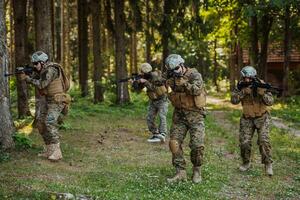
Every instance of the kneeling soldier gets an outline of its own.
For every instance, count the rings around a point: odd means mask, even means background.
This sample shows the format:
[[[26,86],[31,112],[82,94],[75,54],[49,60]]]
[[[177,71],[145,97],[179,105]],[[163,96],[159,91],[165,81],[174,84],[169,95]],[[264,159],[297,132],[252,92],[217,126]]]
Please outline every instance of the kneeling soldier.
[[[240,120],[240,133],[239,137],[240,145],[240,151],[242,160],[242,164],[239,169],[242,171],[247,171],[250,167],[250,158],[251,154],[252,138],[256,129],[258,134],[258,139],[257,143],[259,146],[260,153],[262,158],[262,162],[265,166],[266,173],[271,176],[273,175],[271,153],[271,145],[269,139],[269,129],[271,121],[271,117],[267,107],[272,105],[274,101],[271,93],[267,91],[263,88],[255,88],[250,84],[246,87],[241,87],[241,85],[255,81],[262,83],[265,83],[256,77],[257,74],[255,69],[251,66],[245,66],[241,71],[241,75],[242,79],[239,83],[236,89],[232,92],[231,101],[234,104],[238,104],[241,102],[243,110],[243,114]]]
[[[69,88],[69,82],[62,68],[59,64],[48,61],[48,55],[41,51],[37,51],[32,55],[31,60],[37,72],[36,77],[30,77],[24,74],[23,73],[21,78],[34,85],[38,90],[40,94],[46,97],[47,107],[44,112],[38,113],[37,120],[37,124],[40,135],[41,134],[46,145],[44,152],[40,153],[39,156],[48,158],[49,160],[56,161],[61,159],[62,157],[58,132],[58,123],[57,121],[61,113],[66,112],[71,99],[69,95],[66,93]]]

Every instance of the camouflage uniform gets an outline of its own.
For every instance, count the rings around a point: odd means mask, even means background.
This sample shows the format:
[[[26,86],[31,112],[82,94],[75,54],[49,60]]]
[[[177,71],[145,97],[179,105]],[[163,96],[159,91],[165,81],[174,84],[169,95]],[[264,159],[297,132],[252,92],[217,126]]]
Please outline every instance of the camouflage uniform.
[[[42,109],[42,113],[38,113],[38,127],[39,131],[43,138],[46,145],[59,143],[58,126],[57,120],[64,109],[68,106],[66,101],[57,101],[54,96],[47,94],[47,90],[51,84],[55,81],[59,80],[61,71],[58,64],[54,63],[46,63],[44,67],[39,74],[39,78],[35,77],[33,78],[27,77],[26,81],[33,84],[39,91],[41,95],[45,95],[47,103],[47,109]]]
[[[157,89],[161,87],[164,87],[165,81],[161,76],[161,72],[157,70],[158,71],[151,72],[151,78],[143,84],[147,88],[147,92],[149,99],[149,103],[147,119],[148,130],[154,134],[162,133],[167,134],[167,121],[168,103],[166,91],[161,91],[161,93],[157,93]],[[160,120],[159,127],[158,129],[154,121],[158,113]]]
[[[183,155],[182,144],[185,138],[188,130],[190,134],[190,141],[189,146],[191,150],[190,157],[194,167],[200,167],[203,162],[205,127],[204,121],[205,115],[205,111],[204,107],[205,103],[205,97],[206,95],[204,83],[201,74],[195,69],[187,68],[187,72],[181,77],[187,80],[186,84],[178,87],[175,83],[175,78],[174,77],[167,80],[167,84],[171,87],[172,91],[169,95],[169,99],[171,100],[172,104],[175,108],[173,113],[172,124],[170,131],[170,149],[172,153],[172,163],[175,168],[181,170],[185,170],[186,164]]]
[[[259,146],[260,153],[262,157],[262,163],[267,164],[272,163],[271,154],[271,147],[269,139],[269,130],[271,121],[271,117],[267,107],[272,105],[274,101],[273,97],[271,93],[265,91],[265,89],[258,88],[258,93],[255,97],[251,88],[245,88],[241,90],[236,89],[232,92],[231,101],[234,104],[242,103],[243,111],[243,115],[240,120],[240,133],[239,138],[241,155],[243,163],[246,164],[250,162],[252,139],[256,129],[258,134],[258,139],[257,143]]]

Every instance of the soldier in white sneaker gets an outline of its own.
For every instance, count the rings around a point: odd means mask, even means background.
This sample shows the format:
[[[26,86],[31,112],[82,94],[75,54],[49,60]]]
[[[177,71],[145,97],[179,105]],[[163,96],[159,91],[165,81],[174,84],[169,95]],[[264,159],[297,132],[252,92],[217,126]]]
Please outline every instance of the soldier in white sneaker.
[[[167,90],[165,85],[165,81],[162,77],[162,73],[158,70],[152,71],[152,66],[148,63],[144,63],[140,65],[140,73],[143,78],[136,80],[141,87],[140,88],[146,87],[147,91],[147,95],[149,98],[149,105],[148,109],[147,122],[148,128],[152,135],[147,141],[151,143],[165,142],[165,140],[167,133],[167,115],[168,109]],[[158,128],[155,122],[156,117],[158,115],[160,120]]]

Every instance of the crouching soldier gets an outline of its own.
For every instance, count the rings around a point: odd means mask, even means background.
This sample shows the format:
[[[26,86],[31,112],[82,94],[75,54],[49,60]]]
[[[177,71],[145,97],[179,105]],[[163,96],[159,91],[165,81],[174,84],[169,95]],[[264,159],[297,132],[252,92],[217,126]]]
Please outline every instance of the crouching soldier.
[[[191,150],[190,155],[191,161],[193,165],[193,170],[192,181],[195,183],[199,183],[202,181],[200,168],[203,162],[205,127],[204,120],[206,112],[204,108],[206,101],[206,95],[205,86],[200,73],[195,69],[184,66],[184,60],[180,55],[172,54],[167,57],[165,61],[168,72],[168,76],[167,85],[171,87],[172,91],[168,96],[174,107],[173,117],[170,132],[170,137],[169,146],[172,153],[172,163],[176,170],[175,176],[166,180],[170,183],[187,180],[186,169],[186,163],[183,154],[182,145],[188,131],[190,135],[190,139],[189,146]]]
[[[243,110],[243,114],[240,119],[240,131],[239,136],[241,159],[242,157],[242,163],[240,167],[239,166],[240,171],[247,171],[250,167],[250,158],[251,154],[252,138],[256,129],[258,134],[258,139],[257,143],[259,147],[262,162],[265,166],[265,170],[268,175],[271,176],[273,175],[271,154],[271,146],[269,136],[269,129],[271,121],[271,117],[269,112],[266,106],[271,106],[274,102],[272,94],[263,88],[254,88],[251,82],[256,81],[261,83],[265,83],[256,77],[257,73],[255,69],[251,66],[245,66],[241,71],[241,78],[242,78],[238,84],[236,89],[232,92],[231,101],[234,104],[238,104],[241,102]]]
[[[149,104],[147,118],[147,124],[148,128],[152,135],[147,141],[151,143],[164,142],[167,134],[167,115],[168,109],[167,90],[165,84],[165,79],[162,78],[162,73],[158,70],[152,71],[152,66],[148,63],[141,64],[139,69],[141,74],[142,78],[137,80],[137,81],[141,88],[146,87],[147,91],[147,95],[149,98]],[[156,121],[155,123],[157,114],[159,117],[159,125],[157,128]]]
[[[61,113],[66,113],[71,99],[69,95],[66,93],[69,88],[69,81],[66,76],[61,66],[57,63],[49,62],[47,54],[41,51],[37,51],[32,55],[31,60],[37,72],[34,76],[30,77],[24,74],[23,73],[21,78],[34,85],[42,96],[45,96],[47,104],[46,105],[46,109],[40,109],[44,112],[38,113],[37,120],[37,126],[40,134],[41,134],[46,145],[43,152],[38,155],[47,158],[52,161],[56,161],[62,159],[62,155],[59,138],[58,131],[58,123],[57,121]]]

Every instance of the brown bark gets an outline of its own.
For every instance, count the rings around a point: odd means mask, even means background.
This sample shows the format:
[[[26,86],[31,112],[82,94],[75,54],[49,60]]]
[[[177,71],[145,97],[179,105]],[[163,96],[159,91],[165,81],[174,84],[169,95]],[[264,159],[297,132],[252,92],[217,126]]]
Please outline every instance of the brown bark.
[[[44,52],[49,56],[49,60],[53,60],[53,40],[52,35],[53,37],[52,20],[51,22],[52,18],[51,8],[53,4],[52,0],[34,0],[34,8],[35,30],[35,38],[36,50],[40,50]],[[46,101],[45,96],[41,96],[37,90],[36,91],[36,106],[35,117],[36,119],[40,119],[40,114],[42,113],[46,113],[47,104]]]
[[[267,80],[267,62],[268,52],[269,36],[273,22],[273,16],[272,18],[269,14],[265,14],[262,18],[261,24],[263,24],[262,30],[261,49],[260,55],[259,58],[258,68],[259,74],[262,79]]]
[[[70,55],[70,46],[69,48],[70,40],[70,30],[69,10],[69,4],[68,0],[61,0],[61,35],[61,46],[59,50],[60,50],[61,62],[69,79],[70,80],[71,80]]]
[[[103,89],[101,81],[102,77],[102,52],[100,47],[102,46],[101,41],[101,32],[102,26],[101,28],[100,18],[101,4],[100,0],[92,0],[92,25],[93,31],[92,29],[93,35],[93,47],[94,67],[94,103],[102,102],[104,100],[103,93]]]
[[[10,57],[9,71],[13,71],[14,69],[15,63],[16,65],[15,58],[16,53],[15,50],[15,43],[14,39],[15,35],[15,31],[13,27],[14,25],[14,15],[13,4],[13,0],[9,0],[7,4],[9,3],[9,10],[8,8],[9,16],[9,29],[7,31],[9,32],[10,42],[9,47],[10,45],[10,49],[9,53]]]
[[[62,63],[61,49],[60,51],[62,44],[61,45],[63,38],[61,37],[62,27],[61,23],[63,23],[62,7],[61,7],[64,1],[65,0],[59,0],[61,1],[53,0],[57,2],[55,3],[54,4],[54,14],[55,18],[53,19],[54,21],[54,34],[55,34],[53,38],[55,38],[54,41],[55,47],[54,45],[55,58],[55,62]]]
[[[288,4],[285,9],[284,24],[284,56],[283,75],[283,96],[285,97],[289,95],[289,67],[290,61],[291,37],[290,16],[291,15],[290,11],[290,7]]]
[[[0,128],[0,148],[5,150],[11,148],[15,145],[14,144],[12,136],[14,132],[13,122],[12,119],[10,111],[9,92],[8,94],[9,89],[8,86],[9,86],[7,78],[3,75],[8,71],[9,64],[8,60],[9,60],[7,52],[6,37],[6,32],[5,17],[4,13],[5,9],[4,0],[0,0],[0,64],[1,62],[0,69]]]
[[[235,68],[236,62],[235,64],[236,58],[235,60],[236,55],[236,51],[235,44],[231,44],[230,52],[229,63],[229,77],[230,87],[230,91],[233,91],[235,87]]]
[[[149,6],[150,0],[146,0],[146,23],[145,32],[146,48],[146,62],[150,63],[151,61],[151,43],[150,26],[150,4]]]
[[[26,11],[26,7],[27,1],[25,0],[20,2],[16,0],[13,0],[14,20],[14,26],[15,38],[14,36],[15,44],[15,60],[16,66],[21,66],[29,62],[26,44],[27,44],[27,32]],[[20,76],[17,76],[17,91],[18,113],[18,117],[21,118],[31,115],[29,107],[28,98],[29,100],[28,94],[28,90],[27,86],[26,81],[20,79]]]
[[[131,45],[130,58],[130,71],[131,75],[133,73],[137,73],[138,70],[137,65],[137,37],[136,33],[137,34],[135,30],[133,30],[131,34],[131,43],[130,47]]]
[[[124,0],[114,0],[115,28],[115,51],[116,73],[116,79],[119,80],[126,77],[127,75],[125,47],[125,25],[124,4]],[[117,102],[118,104],[122,104],[128,102],[129,102],[130,99],[128,89],[128,84],[123,82],[124,83],[117,83]]]
[[[78,32],[79,52],[79,81],[81,89],[81,96],[84,97],[88,95],[88,21],[87,23],[88,10],[87,1],[85,0],[78,0]]]
[[[163,19],[161,27],[162,33],[162,46],[163,50],[162,58],[162,62],[161,71],[165,71],[165,60],[169,53],[169,39],[171,35],[172,30],[171,31],[171,27],[172,29],[170,19],[171,9],[172,2],[169,1],[171,0],[164,0],[163,13]]]
[[[249,48],[250,65],[251,65],[256,68],[257,68],[258,62],[259,49],[258,46],[258,28],[257,15],[253,15],[255,16],[251,16],[250,21],[250,50]]]
[[[214,42],[214,55],[213,62],[214,66],[213,71],[213,82],[216,88],[216,91],[219,92],[220,90],[217,79],[218,79],[218,69],[217,54],[217,50],[216,52],[217,44],[217,39],[215,39]]]

